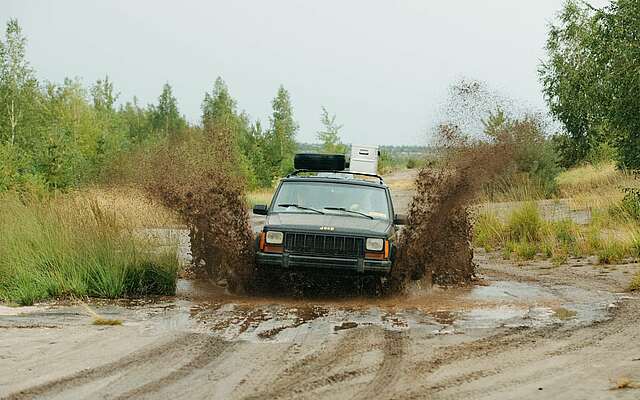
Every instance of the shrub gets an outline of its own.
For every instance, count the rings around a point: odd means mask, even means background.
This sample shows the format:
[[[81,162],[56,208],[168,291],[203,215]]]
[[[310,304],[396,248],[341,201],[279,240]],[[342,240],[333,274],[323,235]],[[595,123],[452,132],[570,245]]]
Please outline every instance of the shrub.
[[[503,259],[507,260],[511,259],[511,257],[515,250],[516,244],[515,242],[509,240],[509,241],[505,242],[503,247],[502,249],[502,253]]]
[[[597,166],[601,164],[610,164],[618,158],[616,148],[605,142],[600,143],[591,147],[586,156],[585,161],[593,165]]]
[[[517,241],[536,241],[540,239],[540,232],[543,225],[543,222],[536,204],[532,202],[525,203],[520,209],[514,210],[511,214],[507,225],[507,229],[512,240]]]
[[[384,175],[391,172],[393,168],[394,160],[392,155],[389,151],[382,150],[379,155],[378,162],[378,174]]]
[[[514,243],[514,249],[513,247],[514,252],[519,259],[528,260],[534,259],[537,253],[537,247],[535,243],[526,240],[522,240]]]
[[[511,119],[499,108],[495,113],[491,113],[484,123],[484,133],[493,140],[498,143],[508,144],[513,150],[513,160],[508,168],[497,178],[498,186],[500,180],[510,181],[519,175],[524,177],[516,178],[529,180],[531,186],[536,188],[535,192],[540,193],[543,197],[548,198],[557,192],[556,177],[561,170],[558,164],[558,156],[552,143],[545,136],[543,123],[538,118],[530,115],[520,119]],[[499,187],[490,188],[496,183],[489,183],[489,192],[497,192]]]
[[[551,256],[551,261],[554,266],[559,266],[567,262],[568,256],[568,252],[566,248],[562,247],[555,248]]]
[[[480,213],[476,218],[474,222],[474,245],[483,248],[487,251],[491,251],[500,245],[504,241],[505,227],[503,223],[499,220],[495,214],[486,212],[484,213]]]
[[[555,240],[565,247],[572,247],[577,242],[578,230],[576,223],[569,219],[564,219],[557,221],[553,222],[550,224],[552,232],[554,236]]]
[[[614,264],[622,262],[630,253],[630,249],[628,245],[616,240],[604,240],[600,248],[596,250],[596,254],[598,258],[598,262],[601,264]]]
[[[619,211],[624,215],[628,217],[637,221],[640,221],[640,188],[629,188],[623,188],[624,193],[624,197],[621,202],[619,206]]]
[[[631,243],[630,248],[631,246],[631,254],[633,257],[640,258],[640,233],[637,231],[632,233]]]

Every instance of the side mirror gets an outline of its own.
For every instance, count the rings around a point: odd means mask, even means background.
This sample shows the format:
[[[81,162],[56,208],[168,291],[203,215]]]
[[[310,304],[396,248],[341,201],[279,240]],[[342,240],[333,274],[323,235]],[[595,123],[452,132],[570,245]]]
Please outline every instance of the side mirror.
[[[408,221],[407,218],[407,216],[403,214],[395,214],[394,219],[394,224],[397,225],[406,225]]]
[[[260,215],[267,215],[268,210],[268,206],[266,205],[255,205],[253,208],[253,214]]]

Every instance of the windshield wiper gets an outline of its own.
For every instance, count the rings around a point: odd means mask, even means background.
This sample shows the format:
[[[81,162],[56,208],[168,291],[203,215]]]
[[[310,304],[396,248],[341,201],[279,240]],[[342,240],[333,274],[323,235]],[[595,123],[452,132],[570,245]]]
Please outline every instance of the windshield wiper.
[[[374,219],[373,217],[369,215],[358,211],[352,210],[347,209],[343,207],[324,207],[324,209],[329,210],[333,210],[346,212],[350,213],[357,214],[370,219]]]
[[[299,204],[293,204],[285,203],[283,204],[279,204],[276,206],[281,207],[294,207],[299,209],[312,211],[321,214],[325,214],[325,213],[317,209],[312,208],[298,205]]]

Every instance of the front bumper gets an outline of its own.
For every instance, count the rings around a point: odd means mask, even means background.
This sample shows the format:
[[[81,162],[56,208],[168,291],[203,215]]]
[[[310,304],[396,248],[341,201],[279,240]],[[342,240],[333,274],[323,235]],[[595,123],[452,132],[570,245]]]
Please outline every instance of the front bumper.
[[[374,260],[351,258],[335,258],[320,256],[298,255],[286,253],[280,254],[270,253],[266,253],[258,251],[256,255],[257,264],[261,267],[271,267],[289,269],[326,269],[336,272],[370,274],[385,274],[390,272],[392,264],[391,260]]]

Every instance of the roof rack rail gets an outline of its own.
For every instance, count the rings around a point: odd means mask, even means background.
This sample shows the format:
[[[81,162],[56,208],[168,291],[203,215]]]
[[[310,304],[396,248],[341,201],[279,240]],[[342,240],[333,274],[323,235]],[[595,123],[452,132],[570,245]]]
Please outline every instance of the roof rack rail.
[[[322,170],[302,169],[298,169],[287,175],[287,177],[297,176],[301,173],[327,173],[346,174],[371,177],[378,179],[380,184],[384,184],[384,181],[382,177],[376,174],[365,173],[353,171],[345,170]]]

